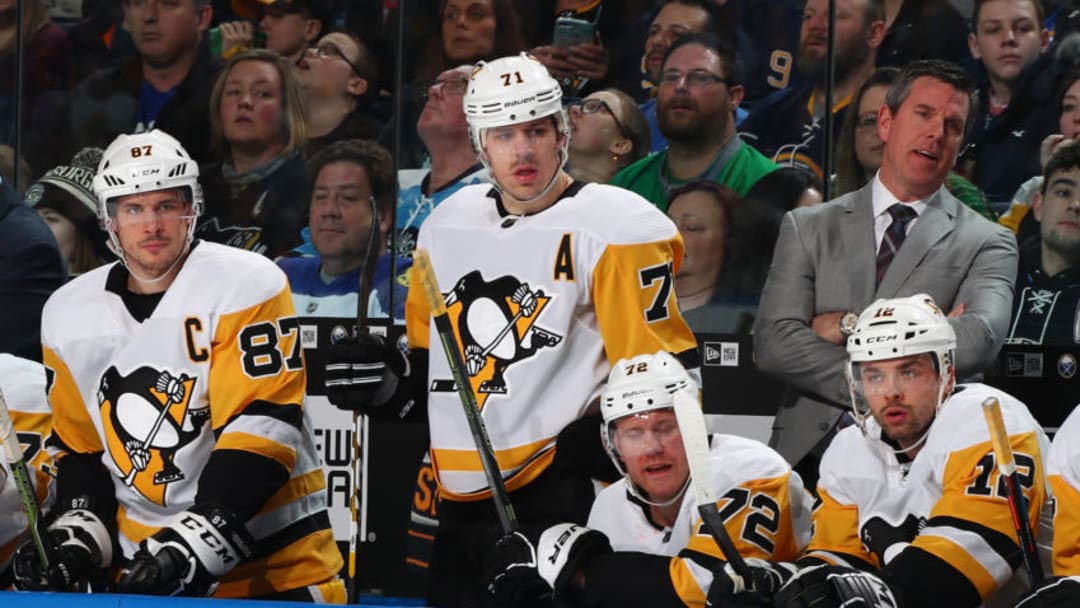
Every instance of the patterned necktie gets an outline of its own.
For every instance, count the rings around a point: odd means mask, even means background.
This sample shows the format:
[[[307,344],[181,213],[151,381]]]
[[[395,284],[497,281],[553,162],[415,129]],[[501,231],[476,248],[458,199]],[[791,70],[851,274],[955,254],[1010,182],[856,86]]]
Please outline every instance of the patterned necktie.
[[[891,224],[887,227],[878,251],[876,261],[876,278],[879,286],[888,267],[905,239],[907,224],[917,217],[917,213],[908,205],[900,203],[895,203],[886,209],[892,218]]]

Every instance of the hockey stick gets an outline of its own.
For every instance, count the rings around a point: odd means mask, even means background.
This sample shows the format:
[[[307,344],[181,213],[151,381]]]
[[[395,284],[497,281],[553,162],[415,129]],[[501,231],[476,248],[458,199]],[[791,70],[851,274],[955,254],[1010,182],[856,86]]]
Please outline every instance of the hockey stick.
[[[474,393],[469,382],[461,352],[449,321],[445,300],[439,288],[429,256],[425,250],[417,249],[414,253],[414,262],[412,271],[417,273],[432,312],[437,332],[448,362],[488,483],[491,489],[500,523],[505,534],[513,533],[517,528],[517,519],[511,503]]]
[[[145,451],[156,437],[171,406],[179,403],[183,400],[186,391],[182,383],[189,378],[183,373],[179,379],[173,377],[167,372],[161,372],[156,383],[157,390],[166,394],[167,401],[162,407],[149,433],[141,443],[140,450]],[[132,467],[124,479],[124,484],[129,487],[133,484],[136,474],[141,470],[132,458]],[[174,396],[178,391],[180,396]]]
[[[1043,579],[1042,566],[1038,556],[1036,544],[1029,521],[1026,501],[1023,495],[1014,457],[1002,415],[999,400],[994,397],[988,397],[982,404],[1000,476],[1004,479],[1007,491],[1007,498],[1014,526],[1017,533],[1024,564],[1032,589]]]
[[[685,450],[698,505],[698,510],[706,527],[737,575],[741,576],[748,590],[752,587],[753,581],[750,569],[730,538],[716,503],[715,488],[713,487],[710,455],[706,427],[699,400],[693,395],[685,391],[679,391],[674,394],[674,410]]]
[[[358,586],[356,573],[359,529],[367,526],[359,526],[359,519],[366,519],[366,500],[361,501],[361,486],[366,494],[367,440],[367,417],[358,411],[353,411],[353,418],[351,463],[352,491],[350,498],[349,549],[347,574],[349,580],[348,599],[349,603],[356,603]],[[369,196],[370,214],[369,234],[363,258],[363,266],[359,275],[357,302],[357,333],[368,331],[368,308],[376,259],[376,243],[379,237],[378,223],[379,219],[377,202],[373,196]],[[393,318],[393,304],[391,300],[389,315]],[[363,457],[359,454],[362,448],[366,451]],[[361,442],[361,436],[366,439]]]
[[[6,401],[0,391],[0,440],[3,446],[5,458],[9,464],[22,505],[27,517],[29,531],[44,572],[49,572],[49,562],[41,534],[40,525],[42,521],[42,516],[21,447],[16,435],[13,422]]]

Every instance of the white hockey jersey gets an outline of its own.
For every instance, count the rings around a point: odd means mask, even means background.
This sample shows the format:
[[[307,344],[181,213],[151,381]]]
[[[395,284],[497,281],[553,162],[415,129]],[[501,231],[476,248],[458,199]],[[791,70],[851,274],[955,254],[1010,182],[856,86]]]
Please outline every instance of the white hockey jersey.
[[[729,534],[741,555],[775,561],[793,561],[806,546],[810,537],[811,499],[798,475],[780,455],[760,442],[731,435],[713,434],[710,441],[713,486],[719,499],[717,504]],[[676,557],[685,548],[723,560],[724,556],[702,523],[692,481],[683,498],[675,523],[669,528],[660,529],[647,518],[647,506],[628,492],[625,478],[604,489],[597,497],[590,512],[587,526],[605,533],[615,551],[633,551],[674,557],[670,566],[672,586],[679,597],[689,606],[703,606],[713,577],[707,565],[699,564],[689,557]]]
[[[920,451],[911,462],[901,463],[889,445],[879,439],[882,429],[871,419],[866,420],[867,437],[854,425],[839,432],[824,454],[820,467],[819,495],[821,502],[814,513],[814,533],[807,554],[830,563],[883,568],[899,581],[902,592],[912,594],[940,588],[966,593],[966,597],[986,602],[1011,579],[1021,557],[1002,480],[999,474],[981,404],[989,396],[999,400],[1034,527],[1047,496],[1042,458],[1049,445],[1046,436],[1025,405],[1006,393],[982,384],[961,384],[940,410]]]
[[[632,192],[604,185],[574,183],[563,199],[536,215],[501,215],[488,185],[465,186],[433,211],[420,230],[418,246],[429,252],[466,365],[507,489],[512,491],[534,480],[553,461],[555,436],[596,399],[612,365],[620,359],[664,349],[676,355],[695,354],[696,340],[678,311],[672,279],[683,258],[683,243],[673,223],[652,205]],[[430,353],[428,411],[434,467],[438,474],[442,499],[481,500],[491,495],[444,353],[438,347]],[[410,347],[427,349],[439,341],[417,272],[413,272],[405,314]]]
[[[38,503],[45,512],[50,507],[54,491],[52,460],[43,445],[51,429],[51,414],[46,397],[46,377],[44,368],[40,363],[0,352],[0,389],[6,402],[36,493]],[[11,474],[10,465],[5,458],[0,458],[0,572],[7,567],[23,533],[27,528],[27,520],[15,482]]]
[[[1047,461],[1047,473],[1055,502],[1052,553],[1054,574],[1068,576],[1080,575],[1080,407],[1076,407],[1056,433]]]
[[[42,326],[44,363],[55,375],[48,396],[54,412],[54,431],[64,447],[80,454],[101,454],[101,462],[111,475],[119,507],[116,518],[122,552],[130,558],[139,542],[194,503],[202,471],[214,450],[237,450],[275,461],[290,471],[290,478],[246,525],[258,542],[267,541],[267,552],[225,574],[216,595],[228,598],[261,595],[327,581],[339,570],[342,561],[325,518],[325,480],[302,406],[306,381],[297,321],[285,276],[271,261],[252,253],[203,241],[195,247],[149,317],[137,323],[118,294],[106,286],[113,264],[77,277],[52,295],[44,308]],[[66,454],[62,450],[56,454],[58,464]]]

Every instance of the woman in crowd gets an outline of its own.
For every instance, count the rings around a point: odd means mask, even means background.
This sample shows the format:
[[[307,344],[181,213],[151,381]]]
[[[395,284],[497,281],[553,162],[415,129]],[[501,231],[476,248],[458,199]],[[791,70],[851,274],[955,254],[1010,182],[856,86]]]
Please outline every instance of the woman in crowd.
[[[645,156],[649,152],[650,142],[649,128],[641,111],[631,97],[617,89],[605,89],[591,94],[581,101],[568,107],[572,133],[569,149],[570,173],[575,179],[586,182],[608,183],[616,172]]]
[[[674,278],[674,286],[683,317],[694,332],[732,332],[742,325],[747,311],[738,306],[732,306],[727,293],[717,288],[728,258],[733,217],[740,198],[733,190],[710,180],[689,182],[674,190],[670,195],[667,213],[676,225],[684,240],[685,251],[681,266]]]
[[[25,202],[33,207],[53,232],[70,276],[76,276],[100,266],[115,258],[107,247],[107,236],[100,226],[97,215],[97,200],[92,189],[92,182],[103,153],[100,148],[85,148],[75,155],[70,164],[55,167],[28,188],[25,195]]]
[[[307,204],[308,170],[301,152],[307,140],[303,94],[296,67],[272,51],[256,49],[237,54],[227,65],[216,82],[211,95],[211,139],[224,162],[203,168],[201,181],[205,192],[206,208],[196,234],[202,238],[262,253],[271,258],[276,258],[301,242],[300,230],[307,224]]]
[[[855,110],[846,112],[837,146],[836,187],[832,198],[860,189],[869,181],[881,166],[884,143],[878,135],[877,120],[878,111],[885,102],[886,91],[899,74],[899,68],[878,68],[861,84],[848,107]],[[944,185],[951,194],[969,207],[991,220],[995,219],[981,191],[971,182],[954,172],[950,172]]]

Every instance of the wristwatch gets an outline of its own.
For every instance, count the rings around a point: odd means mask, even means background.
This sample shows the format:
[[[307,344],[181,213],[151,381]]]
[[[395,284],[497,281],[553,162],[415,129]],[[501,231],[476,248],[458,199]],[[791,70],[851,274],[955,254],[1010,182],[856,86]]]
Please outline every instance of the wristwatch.
[[[858,321],[858,315],[852,312],[848,312],[839,318],[839,329],[841,334],[846,338],[850,336],[854,331]]]

